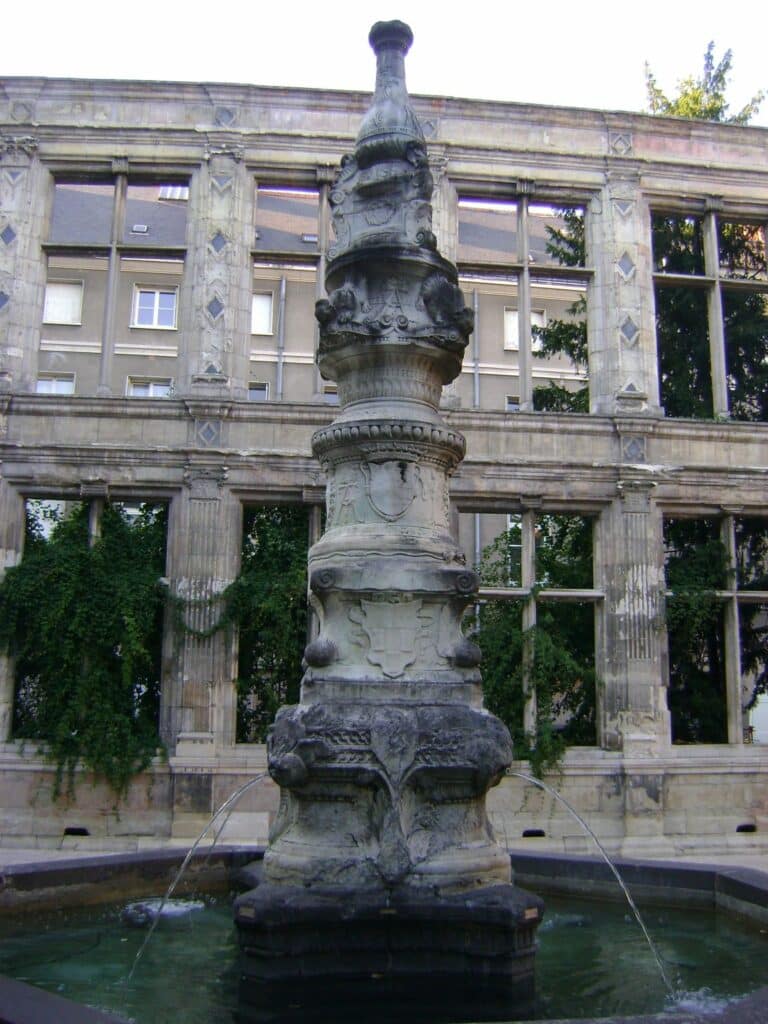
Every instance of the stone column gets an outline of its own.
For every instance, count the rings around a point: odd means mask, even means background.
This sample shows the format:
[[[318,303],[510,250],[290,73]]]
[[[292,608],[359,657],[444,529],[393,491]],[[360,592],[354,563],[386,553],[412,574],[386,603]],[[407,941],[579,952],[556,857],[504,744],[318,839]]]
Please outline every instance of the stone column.
[[[652,755],[664,751],[669,743],[669,717],[663,680],[661,635],[664,593],[663,536],[662,514],[653,499],[654,483],[627,471],[620,480],[618,496],[600,517],[598,544],[599,578],[605,581],[605,603],[601,615],[602,664],[598,668],[604,691],[600,718],[601,746],[623,750],[626,755]]]
[[[17,564],[22,556],[25,531],[25,508],[24,501],[17,490],[0,477],[0,576],[7,569]],[[7,742],[11,735],[14,693],[14,668],[12,659],[4,655],[0,655],[0,743]],[[5,421],[8,398],[0,395],[0,440],[5,436]]]
[[[595,275],[591,286],[588,307],[588,332],[591,412],[601,414],[658,414],[659,407],[649,210],[640,190],[639,177],[626,170],[610,170],[602,193],[588,206],[586,222],[587,263],[594,266]]]
[[[182,396],[247,398],[252,284],[251,250],[253,243],[253,180],[242,162],[242,152],[239,147],[211,142],[206,151],[206,159],[191,181],[187,231],[188,246],[180,306],[180,353],[178,390]]]
[[[176,758],[207,756],[234,743],[236,704],[234,682],[237,673],[236,642],[231,630],[211,631],[220,618],[221,606],[217,598],[237,574],[240,556],[241,504],[225,487],[227,467],[207,463],[190,464],[185,474],[186,488],[171,501],[168,534],[168,573],[172,594],[183,601],[181,616],[191,632],[180,633],[169,615],[164,652],[164,673],[161,704],[161,736],[171,752],[175,751]]]
[[[37,158],[37,141],[33,137],[2,134],[0,138],[0,391],[34,391],[36,383],[40,334],[46,276],[46,259],[40,244],[44,241],[52,198],[51,176]]]

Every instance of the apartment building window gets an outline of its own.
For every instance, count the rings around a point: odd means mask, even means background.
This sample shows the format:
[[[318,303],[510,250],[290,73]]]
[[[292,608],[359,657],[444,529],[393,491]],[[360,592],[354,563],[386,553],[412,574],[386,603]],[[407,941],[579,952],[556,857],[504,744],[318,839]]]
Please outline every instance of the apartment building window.
[[[520,409],[520,401],[518,395],[507,395],[505,399],[505,412],[518,412]]]
[[[173,381],[169,378],[157,378],[128,376],[126,392],[128,397],[149,398],[167,398],[171,396],[173,389]]]
[[[73,395],[75,391],[75,377],[74,373],[40,373],[36,382],[36,393],[40,394],[59,395]]]
[[[766,212],[754,217],[735,216],[720,208],[720,201],[686,211],[655,211],[652,216],[652,230],[658,358],[661,401],[667,415],[686,418],[728,417],[737,420],[768,421],[768,267],[766,259]]]
[[[263,402],[269,400],[269,386],[268,382],[258,381],[251,381],[248,385],[248,401]]]
[[[45,324],[72,325],[78,326],[82,324],[83,282],[70,282],[48,281],[46,285],[44,304],[43,320]]]
[[[273,296],[272,292],[259,292],[252,295],[251,331],[252,335],[273,335]]]
[[[520,346],[519,313],[517,309],[506,307],[504,311],[504,349],[508,351],[518,351]],[[531,349],[534,353],[541,350],[540,336],[536,332],[536,328],[542,329],[547,327],[546,310],[531,310],[530,314],[531,334]]]
[[[539,731],[553,729],[569,744],[594,745],[597,741],[595,648],[596,620],[604,595],[593,579],[593,518],[589,515],[533,509],[508,514],[471,512],[459,514],[460,541],[473,552],[482,581],[476,619],[477,641],[483,650],[483,670],[486,704],[505,719],[513,732],[531,744]]]
[[[475,404],[482,405],[482,378],[488,375],[520,377],[520,409],[550,411],[586,411],[588,407],[588,378],[586,324],[587,290],[592,273],[586,266],[583,206],[534,200],[523,190],[508,200],[479,196],[461,195],[458,208],[458,263],[462,288],[470,295],[476,314],[473,366]]]
[[[136,286],[134,290],[134,298],[131,323],[131,327],[161,329],[176,329],[178,291],[176,288],[164,289],[140,286]]]
[[[302,253],[317,254],[319,241],[319,194],[317,190],[282,184],[259,183],[256,189],[255,248],[258,252],[266,251],[296,255]]]
[[[176,345],[140,337],[132,328],[171,331],[177,328],[179,284],[184,265],[187,219],[187,181],[156,175],[153,179],[132,177],[115,161],[115,172],[101,179],[78,177],[55,180],[50,226],[44,248],[48,257],[50,279],[43,314],[44,322],[79,326],[79,332],[58,332],[41,338],[41,348],[46,351],[67,351],[99,355],[97,394],[121,393],[124,376],[115,366],[115,356],[148,354],[176,358]],[[72,275],[69,281],[55,278]]]
[[[768,518],[735,514],[718,517],[669,516],[664,522],[666,591],[666,623],[669,702],[673,741],[683,743],[740,743],[744,738],[750,707],[768,682]]]

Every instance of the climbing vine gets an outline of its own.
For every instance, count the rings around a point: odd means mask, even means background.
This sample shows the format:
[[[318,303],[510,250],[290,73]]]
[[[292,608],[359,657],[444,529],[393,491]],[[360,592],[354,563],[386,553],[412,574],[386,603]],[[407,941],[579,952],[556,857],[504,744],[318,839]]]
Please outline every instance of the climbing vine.
[[[25,550],[20,564],[7,570],[0,584],[0,648],[15,660],[14,738],[41,741],[41,747],[56,767],[55,794],[59,795],[64,779],[70,792],[79,763],[105,779],[118,796],[123,794],[131,777],[149,764],[159,747],[157,724],[159,702],[160,652],[165,589],[161,581],[165,561],[166,509],[144,507],[133,522],[118,507],[107,504],[102,511],[99,538],[89,540],[89,508],[84,503],[56,522],[49,537],[38,514],[28,514]]]

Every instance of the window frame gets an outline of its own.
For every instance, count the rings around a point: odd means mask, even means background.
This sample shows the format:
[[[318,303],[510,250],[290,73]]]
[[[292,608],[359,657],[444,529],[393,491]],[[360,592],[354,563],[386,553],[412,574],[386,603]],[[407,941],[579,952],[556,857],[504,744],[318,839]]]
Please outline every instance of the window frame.
[[[252,337],[271,337],[275,335],[274,302],[274,290],[255,291],[255,289],[252,293],[250,333]],[[258,298],[269,299],[269,321],[270,329],[267,331],[255,330],[256,323],[255,322],[256,302]]]
[[[133,290],[130,329],[149,330],[174,331],[178,329],[178,308],[179,286],[166,286],[140,284],[136,283]],[[159,302],[160,295],[173,295],[174,299],[173,314],[173,325],[163,325],[157,323],[158,315],[160,311]],[[141,294],[154,293],[155,297],[153,308],[153,323],[149,324],[139,323],[137,319],[139,311]]]
[[[155,377],[139,374],[129,374],[126,379],[126,391],[125,393],[127,398],[138,398],[167,399],[173,397],[174,381],[172,377]],[[149,394],[145,395],[136,394],[131,390],[137,385],[149,385]],[[155,385],[163,386],[168,388],[167,392],[163,394],[153,394],[152,390]]]
[[[37,375],[35,393],[40,394],[58,396],[71,396],[75,394],[76,384],[76,375],[74,371],[71,372],[67,371],[62,372],[54,371],[40,371]],[[71,383],[71,389],[62,391],[54,390],[40,390],[39,386],[42,381],[63,382]]]
[[[248,388],[247,401],[256,403],[269,401],[270,385],[268,381],[263,381],[253,380],[248,382]],[[263,391],[264,397],[252,397],[252,393],[257,387],[265,389]]]
[[[83,321],[82,317],[83,311],[84,295],[85,283],[84,279],[72,280],[65,280],[47,279],[45,287],[45,291],[43,304],[42,325],[75,326],[79,327],[83,325]],[[49,298],[49,287],[54,286],[79,289],[79,299],[76,319],[55,319],[47,315],[47,310]]]

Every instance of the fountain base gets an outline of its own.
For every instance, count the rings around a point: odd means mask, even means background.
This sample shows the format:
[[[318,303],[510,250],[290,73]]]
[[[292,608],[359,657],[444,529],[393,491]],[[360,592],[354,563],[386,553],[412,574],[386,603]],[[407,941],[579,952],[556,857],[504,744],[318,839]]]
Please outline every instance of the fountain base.
[[[399,1011],[420,1015],[411,1019],[474,1020],[481,1005],[488,1019],[500,1019],[527,1009],[534,999],[535,932],[543,913],[543,900],[511,884],[492,885],[443,895],[416,888],[355,892],[344,888],[303,888],[265,883],[239,897],[234,908],[241,950],[240,1006],[243,1020],[264,1021],[286,1018],[286,1008],[293,1008],[303,1019],[338,1019],[339,1010],[359,1021],[359,1008],[375,1006],[390,1016]]]

